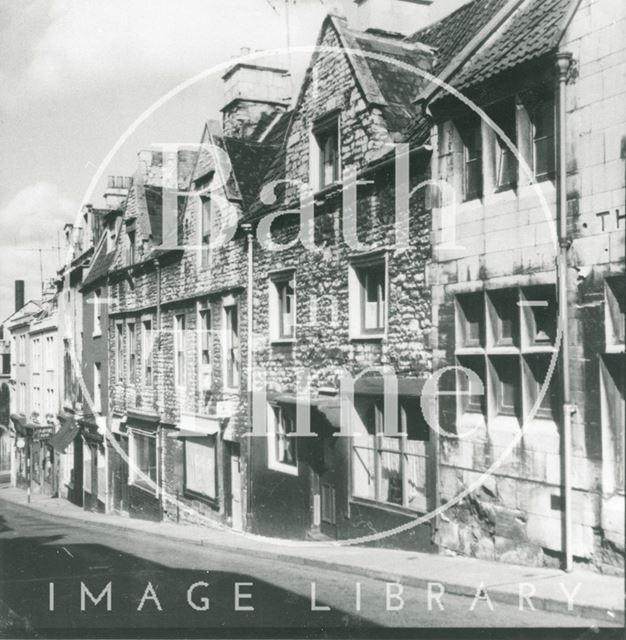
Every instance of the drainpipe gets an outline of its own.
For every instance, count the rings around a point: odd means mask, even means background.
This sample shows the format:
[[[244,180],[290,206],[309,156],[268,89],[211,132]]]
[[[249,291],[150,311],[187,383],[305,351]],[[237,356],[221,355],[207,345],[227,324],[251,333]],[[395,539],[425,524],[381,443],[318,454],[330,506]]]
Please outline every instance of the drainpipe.
[[[568,301],[568,252],[570,244],[567,227],[567,164],[566,149],[567,141],[566,118],[566,99],[567,81],[572,59],[572,53],[563,52],[557,54],[556,61],[558,72],[558,84],[559,88],[558,103],[558,237],[559,244],[557,273],[558,279],[559,313],[559,322],[561,329],[561,369],[563,416],[563,484],[564,534],[563,538],[565,559],[564,568],[569,573],[573,570],[572,538],[572,524],[571,520],[572,504],[571,469],[572,465],[571,454],[571,421],[575,408],[571,401],[569,344]]]
[[[247,371],[247,410],[248,428],[252,431],[252,396],[253,374],[252,362],[253,358],[253,237],[253,228],[250,223],[242,224],[242,228],[246,235],[247,259]],[[251,515],[251,504],[252,484],[251,461],[251,447],[252,441],[251,436],[247,438],[246,457],[246,530],[249,526]]]
[[[159,260],[155,258],[156,284],[156,316],[155,320],[157,340],[153,342],[153,373],[158,390],[157,393],[157,412],[160,416],[164,406],[164,399],[162,395],[164,391],[162,380],[158,380],[157,373],[157,367],[155,367],[154,350],[154,343],[158,344],[158,353],[161,354],[161,269]],[[165,450],[163,444],[163,430],[161,427],[157,435],[158,450],[157,454],[159,458],[160,468],[160,473],[158,473],[158,480],[161,516],[162,519],[165,508],[164,499],[164,488]]]

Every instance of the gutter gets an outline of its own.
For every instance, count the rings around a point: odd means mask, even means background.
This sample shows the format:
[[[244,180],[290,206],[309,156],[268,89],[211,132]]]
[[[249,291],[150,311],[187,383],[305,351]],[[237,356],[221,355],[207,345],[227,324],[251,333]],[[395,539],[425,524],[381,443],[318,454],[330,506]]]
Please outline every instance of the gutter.
[[[248,425],[252,426],[252,403],[253,369],[252,365],[253,355],[253,253],[254,246],[253,244],[254,236],[252,224],[247,223],[241,225],[242,229],[246,234],[247,246],[247,310],[247,394],[248,398],[247,405],[247,413]],[[252,483],[251,460],[251,450],[252,438],[247,437],[246,466],[246,516],[245,529],[249,529],[252,512]]]
[[[563,436],[562,440],[563,502],[564,533],[563,537],[564,557],[564,570],[570,573],[573,569],[572,536],[572,485],[571,481],[572,469],[572,430],[571,419],[577,408],[571,402],[568,307],[568,251],[571,244],[568,237],[567,222],[567,122],[566,110],[567,82],[572,61],[572,53],[562,52],[556,55],[556,64],[558,72],[558,130],[557,203],[558,247],[557,268],[558,306],[559,325],[561,329],[561,369]]]

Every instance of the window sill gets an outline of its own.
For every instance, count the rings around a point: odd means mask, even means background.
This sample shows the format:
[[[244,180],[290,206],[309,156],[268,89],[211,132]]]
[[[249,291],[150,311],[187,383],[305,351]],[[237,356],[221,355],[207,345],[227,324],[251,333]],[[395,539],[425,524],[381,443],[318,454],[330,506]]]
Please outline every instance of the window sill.
[[[274,461],[270,461],[268,464],[268,470],[274,471],[286,474],[286,475],[297,476],[299,475],[298,466],[291,465]]]
[[[388,512],[415,518],[415,514],[420,512],[411,508],[386,502],[355,496],[350,497],[350,504],[361,506],[380,509]]]
[[[352,335],[350,336],[350,340],[356,342],[379,342],[386,338],[386,332],[380,333],[368,333]]]
[[[556,348],[552,345],[530,345],[522,348],[522,354],[553,354]]]
[[[158,497],[158,487],[156,490],[143,484],[135,482],[129,482],[129,486],[139,489],[144,492],[156,498]]]
[[[201,493],[185,488],[183,490],[183,497],[192,500],[196,500],[208,505],[214,510],[219,510],[219,503],[218,498],[211,497]]]
[[[282,338],[273,338],[270,340],[270,344],[279,346],[282,345],[292,345],[296,343],[296,338],[294,337],[286,337]]]
[[[607,345],[605,349],[606,354],[624,354],[625,352],[625,345],[623,344],[617,344],[613,345]]]
[[[315,203],[319,200],[325,200],[327,196],[332,195],[336,192],[340,191],[342,186],[342,181],[337,181],[322,187],[318,186],[317,190],[314,192],[313,196]]]
[[[102,332],[100,331],[96,332],[93,332],[92,334],[92,338],[102,337]]]
[[[468,346],[466,347],[461,347],[456,349],[454,353],[458,356],[484,355],[485,351],[481,346],[473,347]]]

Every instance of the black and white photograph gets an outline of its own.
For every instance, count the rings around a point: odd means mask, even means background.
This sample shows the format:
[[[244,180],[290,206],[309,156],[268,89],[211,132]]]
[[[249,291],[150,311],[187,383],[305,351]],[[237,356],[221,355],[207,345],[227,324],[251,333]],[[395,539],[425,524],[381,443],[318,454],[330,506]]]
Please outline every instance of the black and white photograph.
[[[616,0],[0,0],[0,638],[538,638],[623,638],[625,601],[626,3]]]

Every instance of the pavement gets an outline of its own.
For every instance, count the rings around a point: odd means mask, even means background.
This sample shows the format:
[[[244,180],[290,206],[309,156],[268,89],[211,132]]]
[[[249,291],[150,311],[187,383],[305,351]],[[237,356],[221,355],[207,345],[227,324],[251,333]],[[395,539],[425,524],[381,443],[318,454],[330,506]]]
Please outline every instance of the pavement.
[[[436,593],[443,586],[445,593],[473,598],[487,595],[491,601],[522,607],[532,606],[537,610],[562,613],[605,622],[609,624],[624,623],[624,578],[579,570],[567,573],[560,570],[513,565],[457,556],[452,557],[403,550],[341,545],[333,543],[273,539],[235,532],[228,528],[141,520],[120,516],[88,512],[64,500],[36,495],[27,503],[26,491],[6,486],[0,489],[0,499],[57,517],[82,521],[129,532],[137,532],[175,541],[208,547],[264,559],[275,559],[299,565],[340,571],[358,576],[420,588],[431,589]],[[521,599],[520,593],[531,597],[531,601]]]

